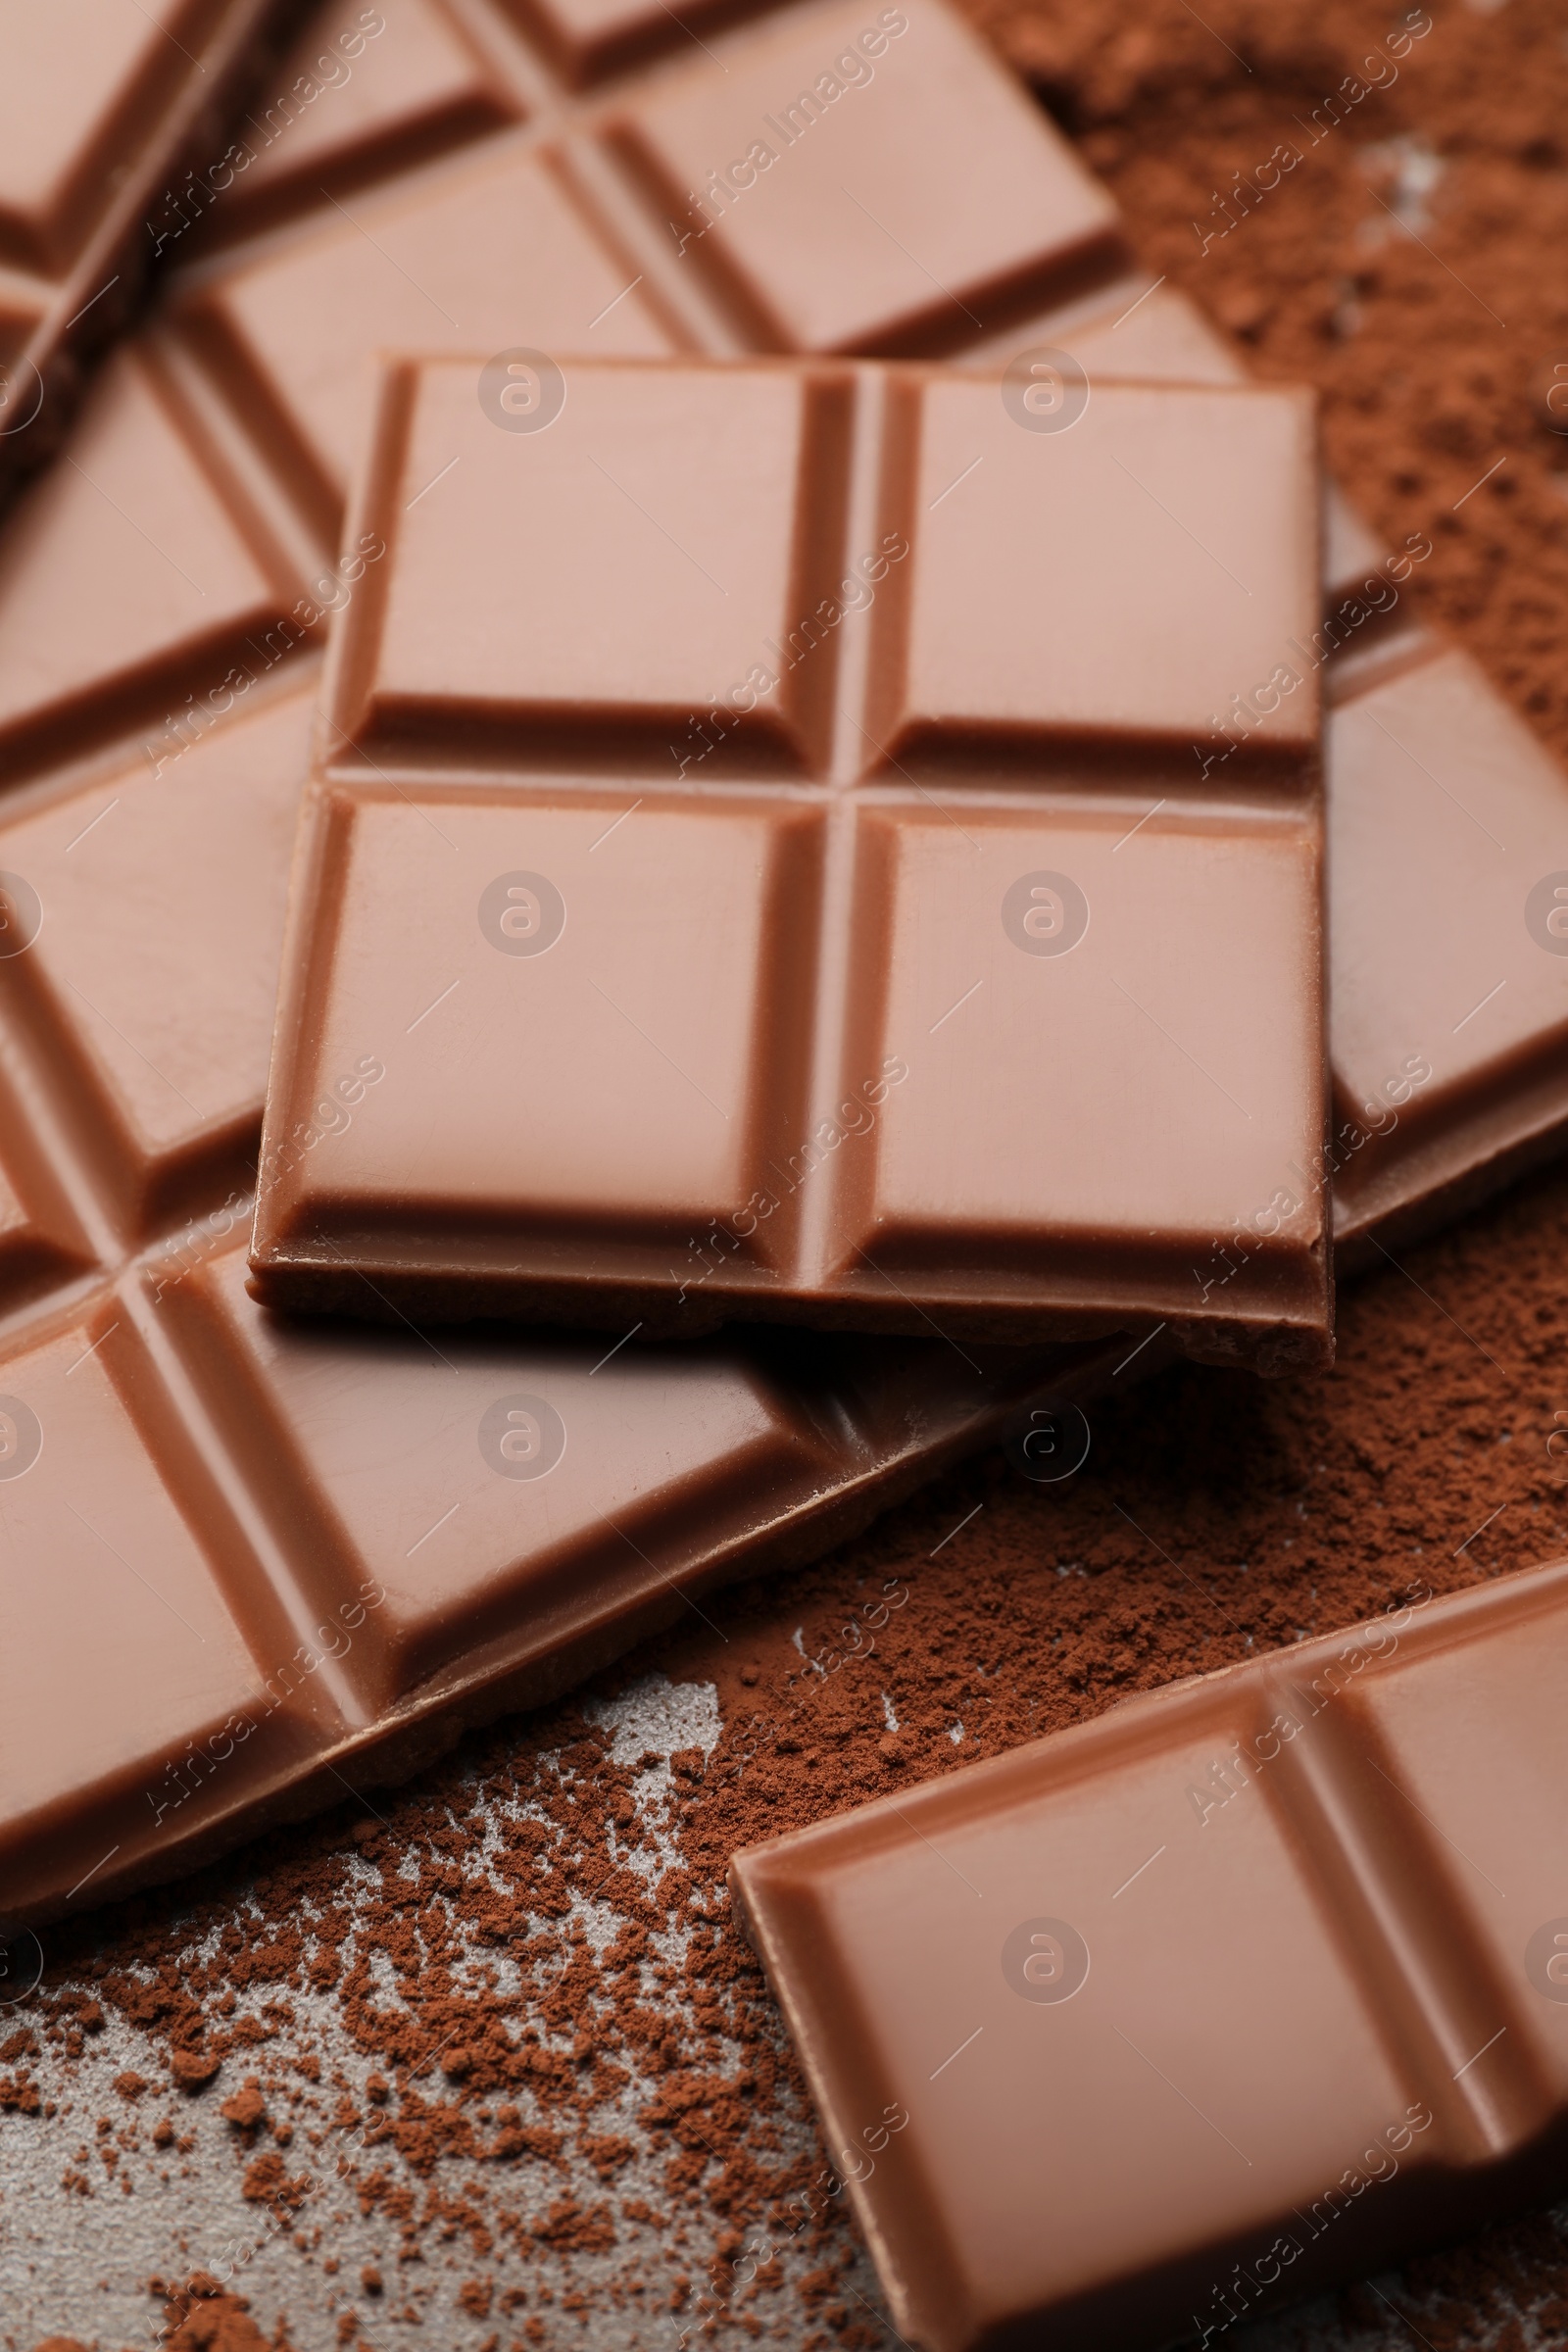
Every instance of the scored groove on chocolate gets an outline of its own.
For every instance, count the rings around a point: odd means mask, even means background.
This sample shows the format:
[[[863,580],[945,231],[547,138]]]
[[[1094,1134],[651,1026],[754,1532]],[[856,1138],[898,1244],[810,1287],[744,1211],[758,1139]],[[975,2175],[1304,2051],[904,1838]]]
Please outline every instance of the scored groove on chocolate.
[[[244,1297],[242,1254],[272,1020],[288,862],[318,675],[310,648],[325,604],[362,593],[378,569],[374,553],[269,591],[270,559],[225,469],[191,444],[187,412],[140,348],[105,370],[74,452],[15,519],[5,556],[12,612],[0,690],[17,734],[57,712],[56,764],[15,790],[0,827],[0,1574],[13,1641],[0,1673],[0,1848],[8,1918],[41,1918],[174,1872],[278,1816],[334,1801],[346,1783],[409,1769],[472,1719],[557,1689],[680,1608],[704,1579],[816,1551],[1053,1384],[1066,1391],[1106,1378],[1121,1356],[979,1359],[943,1348],[865,1347],[828,1383],[808,1345],[600,1364],[603,1348],[432,1348],[409,1331],[331,1340],[275,1325]],[[480,1450],[481,1430],[498,1403],[513,1449],[530,1425],[518,1394],[549,1405],[566,1433],[566,1457],[537,1486]],[[615,1525],[563,1524],[560,1500],[591,1471]],[[379,1081],[362,1065],[337,1074],[336,1118],[355,1117]],[[51,1696],[71,1659],[91,1732]],[[227,596],[223,669],[213,672],[213,613]],[[172,480],[183,502],[166,513],[143,503]],[[46,606],[58,631],[26,633]]]

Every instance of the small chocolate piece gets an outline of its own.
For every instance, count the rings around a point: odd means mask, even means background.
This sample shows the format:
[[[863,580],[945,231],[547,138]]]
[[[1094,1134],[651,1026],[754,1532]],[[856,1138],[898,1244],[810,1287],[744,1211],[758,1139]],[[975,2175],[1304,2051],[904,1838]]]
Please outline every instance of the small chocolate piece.
[[[0,16],[6,70],[0,95],[0,492],[53,455],[67,412],[77,396],[81,364],[122,325],[176,216],[183,180],[222,158],[230,110],[275,57],[277,43],[304,12],[296,0],[6,0]]]
[[[1323,1120],[1314,687],[1278,695],[1228,796],[1202,795],[1191,741],[1238,676],[1262,686],[1316,609],[1310,410],[1292,393],[1103,385],[1069,431],[1039,432],[1026,386],[889,366],[582,364],[530,378],[515,421],[474,363],[425,362],[392,370],[369,486],[350,533],[393,545],[340,639],[290,949],[253,1263],[270,1303],[536,1318],[686,1335],[737,1316],[1032,1342],[1165,1324],[1177,1346],[1278,1367],[1327,1355],[1328,1293],[1319,1200],[1308,1182]],[[387,1061],[389,1084],[365,1121],[301,1161],[281,1150],[341,1067],[366,1049]]]
[[[1568,1931],[1556,1831],[1568,1786],[1560,1689],[1568,1658],[1568,1568],[1559,1563],[1440,1600],[1425,1594],[1372,1624],[1124,1702],[1094,1722],[736,1855],[731,1888],[783,2008],[821,2118],[836,2185],[846,2180],[901,2336],[932,2352],[1048,2340],[1067,2352],[1211,2341],[1253,2311],[1390,2264],[1500,2209],[1559,2193],[1568,2129]]]

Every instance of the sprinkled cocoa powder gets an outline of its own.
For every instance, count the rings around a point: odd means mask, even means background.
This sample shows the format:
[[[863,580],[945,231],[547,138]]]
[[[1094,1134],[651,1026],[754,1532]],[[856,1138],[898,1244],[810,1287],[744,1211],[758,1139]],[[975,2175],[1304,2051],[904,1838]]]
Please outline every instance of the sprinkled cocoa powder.
[[[1065,1485],[1033,1486],[997,1454],[952,1474],[816,1568],[734,1589],[570,1702],[471,1739],[436,1772],[262,1843],[186,1885],[51,1935],[40,1992],[0,2021],[0,2344],[24,2352],[62,2328],[89,2346],[298,2352],[424,2341],[446,2352],[530,2352],[533,2346],[890,2346],[874,2278],[817,2142],[791,2051],[722,1890],[732,1847],[1091,1715],[1132,1691],[1358,1619],[1419,1583],[1442,1592],[1564,1550],[1568,1498],[1550,1442],[1568,1422],[1568,1175],[1547,1175],[1343,1296],[1337,1371],[1307,1384],[1183,1368],[1096,1416],[1089,1462]],[[1264,374],[1319,386],[1330,462],[1377,527],[1434,538],[1418,586],[1558,753],[1568,758],[1568,457],[1541,404],[1552,360],[1567,356],[1568,44],[1548,0],[1439,10],[1398,70],[1223,235],[1219,196],[1263,162],[1389,28],[1342,0],[1316,6],[1090,0],[974,0],[976,13],[1115,186],[1152,271],[1184,285]],[[1407,2344],[1514,2350],[1568,2338],[1568,2218],[1537,2216],[1235,2338],[1240,2352]]]

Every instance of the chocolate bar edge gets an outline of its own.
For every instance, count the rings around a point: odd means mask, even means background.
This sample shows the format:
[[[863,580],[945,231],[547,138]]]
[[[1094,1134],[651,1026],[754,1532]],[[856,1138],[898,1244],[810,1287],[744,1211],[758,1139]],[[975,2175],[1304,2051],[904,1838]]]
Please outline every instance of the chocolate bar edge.
[[[803,1566],[852,1539],[944,1469],[992,1444],[1039,1398],[1081,1403],[1107,1393],[1126,1352],[1121,1340],[1079,1362],[1063,1364],[1050,1354],[979,1414],[928,1444],[910,1437],[870,1467],[851,1471],[826,1498],[797,1503],[761,1538],[738,1533],[663,1592],[530,1659],[484,1667],[465,1681],[438,1676],[431,1688],[296,1766],[282,1758],[265,1790],[243,1788],[216,1815],[93,1875],[91,1894],[74,1911],[71,1895],[54,1890],[34,1901],[0,1901],[0,1927],[36,1929],[186,1875],[277,1827],[327,1809],[364,1789],[404,1782],[451,1750],[466,1733],[508,1715],[545,1707],[630,1650],[677,1624],[694,1597],[748,1578]],[[1138,1378],[1162,1367],[1170,1356],[1157,1341],[1139,1355]]]

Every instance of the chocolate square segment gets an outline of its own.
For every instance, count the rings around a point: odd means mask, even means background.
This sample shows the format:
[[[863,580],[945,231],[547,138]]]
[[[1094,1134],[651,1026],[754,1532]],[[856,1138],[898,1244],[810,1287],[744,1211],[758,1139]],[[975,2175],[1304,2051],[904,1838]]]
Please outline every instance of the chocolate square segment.
[[[667,1564],[695,1542],[714,1545],[764,1508],[763,1498],[827,1476],[832,1457],[798,1405],[755,1358],[717,1349],[623,1351],[606,1366],[601,1340],[548,1341],[497,1355],[491,1337],[448,1338],[439,1363],[393,1333],[279,1320],[245,1296],[243,1255],[234,1250],[215,1258],[175,1297],[174,1311],[188,1320],[234,1443],[284,1508],[297,1507],[313,1558],[329,1563],[321,1611],[358,1592],[379,1594],[347,1670],[371,1710],[405,1699],[434,1677],[470,1683],[498,1647],[510,1660],[602,1631],[666,1588]]]
[[[408,745],[464,743],[536,760],[547,746],[601,760],[611,745],[664,764],[671,783],[697,716],[722,694],[736,720],[736,745],[761,765],[799,769],[821,763],[834,645],[790,667],[777,651],[820,600],[837,568],[850,386],[847,374],[577,368],[522,362],[484,372],[454,368],[402,379],[406,399],[419,382],[418,404],[388,459],[382,514],[399,540],[399,559],[378,602],[351,624],[341,726],[379,753]]]
[[[1005,385],[950,378],[907,388],[895,448],[906,469],[905,497],[916,557],[885,610],[874,731],[891,758],[1014,758],[1055,768],[1068,757],[1153,763],[1178,784],[1200,782],[1202,748],[1224,748],[1217,732],[1248,703],[1248,760],[1298,773],[1315,760],[1319,720],[1315,680],[1291,643],[1311,633],[1300,585],[1314,560],[1317,515],[1310,403],[1221,388],[1066,382],[1046,360]]]
[[[507,142],[415,186],[359,192],[330,208],[321,225],[239,257],[210,283],[197,283],[180,309],[181,326],[198,360],[327,546],[337,546],[343,494],[369,436],[377,388],[377,354],[403,349],[495,352],[514,347],[659,354],[671,345],[637,271],[597,235],[545,152]]]
[[[134,1241],[216,1191],[250,1189],[258,1109],[265,1089],[299,777],[307,770],[317,670],[308,663],[306,690],[269,697],[201,740],[171,739],[158,775],[146,757],[0,828],[0,864],[22,896],[19,953],[0,956],[0,1016],[26,1035],[91,1147],[98,1185]]]
[[[1308,827],[1265,822],[1201,828],[1154,818],[1126,840],[1126,817],[1095,810],[964,808],[959,819],[920,803],[870,808],[861,818],[846,1076],[904,1062],[910,1075],[888,1094],[878,1129],[857,1156],[843,1155],[835,1278],[870,1297],[917,1277],[923,1293],[1009,1292],[1037,1280],[1058,1293],[1188,1308],[1214,1273],[1213,1253],[1240,1225],[1252,1237],[1251,1288],[1297,1313],[1312,1309],[1318,1214],[1305,1174],[1320,1145],[1316,974],[1321,952],[1320,855]],[[1194,952],[1198,941],[1223,939],[1223,957]]]
[[[733,1880],[808,2069],[839,2170],[855,2179],[900,2331],[936,2352],[965,2352],[1005,2339],[1006,2320],[1050,2313],[1049,2340],[1082,2352],[1102,2343],[1165,2344],[1178,2332],[1139,2326],[1137,2278],[1190,2265],[1191,2298],[1169,2314],[1200,2330],[1235,2254],[1194,2260],[1204,2246],[1268,2245],[1274,2217],[1314,2200],[1411,2102],[1413,2091],[1368,2012],[1333,1921],[1264,1790],[1249,1789],[1202,1834],[1188,1789],[1205,1791],[1238,1725],[1209,1713],[1151,1759],[1114,1756],[1067,1781],[1044,1742],[954,1779],[946,1805],[927,1784],[908,1831],[873,1807],[737,1860]],[[1251,1968],[1237,1970],[1237,1917],[1246,1918]]]
[[[297,900],[252,1262],[270,1304],[365,1307],[365,1284],[434,1316],[499,1313],[690,1336],[732,1316],[1018,1341],[1164,1327],[1199,1351],[1282,1366],[1325,1353],[1329,1304],[1319,1170],[1324,1103],[1316,704],[1308,680],[1275,701],[1216,793],[1192,746],[1232,680],[1239,700],[1311,624],[1317,574],[1309,413],[1292,392],[1112,386],[1054,436],[1020,423],[1010,385],[890,363],[568,364],[519,376],[514,410],[496,410],[494,363],[407,362],[388,370],[378,445],[355,520],[390,546],[343,618]],[[369,1053],[388,1082],[349,1130],[329,1115],[335,1085]]]
[[[295,598],[286,568],[250,514],[210,467],[162,370],[140,350],[118,355],[98,380],[71,445],[16,511],[0,552],[0,754],[10,778],[91,749],[138,724],[164,748],[169,726],[194,698],[191,686],[217,694],[250,638],[262,638]]]
[[[204,1812],[212,1794],[236,1802],[288,1746],[302,1707],[268,1702],[266,1667],[288,1653],[266,1606],[235,1608],[220,1580],[213,1523],[201,1523],[200,1490],[150,1435],[148,1368],[131,1337],[122,1301],[57,1324],[7,1357],[0,1402],[0,1600],[9,1634],[0,1658],[0,1770],[7,1796],[0,1850],[8,1886],[24,1886],[42,1871],[63,1891],[170,1813]],[[191,1747],[222,1736],[228,1767],[210,1793],[199,1770],[182,1777]],[[57,1694],[64,1675],[80,1694],[80,1709],[63,1708]],[[234,1587],[261,1582],[248,1560],[231,1566]]]
[[[855,0],[835,10],[793,14],[727,54],[652,86],[612,122],[612,138],[675,232],[682,262],[706,278],[755,343],[773,350],[889,352],[963,343],[1019,297],[1065,287],[1073,270],[1107,262],[1114,247],[1115,206],[1046,119],[958,18],[922,0],[890,7]]]
[[[803,1123],[820,857],[820,813],[736,796],[726,801],[524,793],[504,786],[457,799],[330,793],[320,808],[316,885],[331,915],[313,948],[320,1015],[291,1056],[291,1116],[278,1130],[277,1216],[288,1230],[327,1235],[331,1250],[390,1250],[411,1274],[481,1259],[541,1280],[612,1264],[621,1278],[677,1286],[688,1270],[688,1238],[718,1220],[728,1231]],[[759,1273],[777,1262],[791,1221],[760,1223],[740,1255]],[[385,1066],[352,1120],[342,1113],[340,1081]],[[297,1154],[286,1146],[320,1111],[321,1141]],[[419,905],[419,921],[385,917]]]

